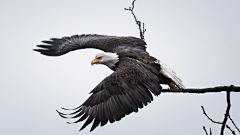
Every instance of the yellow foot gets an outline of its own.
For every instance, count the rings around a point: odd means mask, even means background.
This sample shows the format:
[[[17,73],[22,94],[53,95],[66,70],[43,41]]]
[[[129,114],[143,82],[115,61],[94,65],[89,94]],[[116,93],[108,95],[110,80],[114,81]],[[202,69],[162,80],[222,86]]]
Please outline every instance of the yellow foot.
[[[170,84],[168,84],[171,90],[176,90],[177,92],[178,88],[175,84],[175,82],[171,81]]]

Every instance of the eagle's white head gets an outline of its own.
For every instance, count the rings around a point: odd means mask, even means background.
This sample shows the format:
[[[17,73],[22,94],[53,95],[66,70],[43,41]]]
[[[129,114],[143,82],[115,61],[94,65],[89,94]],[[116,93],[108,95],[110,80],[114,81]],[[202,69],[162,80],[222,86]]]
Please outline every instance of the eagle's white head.
[[[110,68],[114,67],[117,62],[119,61],[119,57],[118,57],[117,53],[106,52],[103,52],[96,54],[95,59],[92,60],[91,65],[96,64],[103,64],[109,67]]]

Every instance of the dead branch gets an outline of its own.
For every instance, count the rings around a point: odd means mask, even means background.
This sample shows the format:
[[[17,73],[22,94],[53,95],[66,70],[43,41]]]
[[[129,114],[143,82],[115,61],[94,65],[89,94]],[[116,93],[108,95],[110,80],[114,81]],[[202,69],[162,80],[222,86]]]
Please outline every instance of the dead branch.
[[[207,131],[205,127],[206,126],[203,126],[204,132],[205,130],[206,135],[208,135]],[[210,135],[212,135],[212,132],[210,127]]]
[[[134,7],[134,2],[137,0],[134,0],[132,3],[132,7],[126,8],[123,9],[131,11],[132,14],[134,18],[137,25],[138,25],[140,33],[140,37],[142,40],[146,40],[144,38],[144,34],[146,30],[144,27],[144,22],[143,25],[143,29],[141,29],[141,21],[137,20],[137,19],[133,11]]]
[[[229,118],[235,127],[238,131],[240,134],[240,130],[239,129],[234,122],[230,116],[230,115],[229,113]]]
[[[214,123],[220,124],[224,124],[222,122],[218,122],[211,119],[206,113],[203,106],[201,106],[203,111],[203,113],[208,119]]]
[[[222,86],[211,88],[204,88],[200,89],[196,88],[196,89],[191,88],[185,89],[180,89],[176,91],[177,90],[164,89],[160,92],[167,93],[194,93],[198,94],[209,93],[222,92],[226,92],[227,108],[225,112],[223,122],[219,122],[215,121],[208,116],[203,106],[201,106],[203,111],[203,114],[212,122],[217,124],[221,124],[221,130],[220,135],[223,135],[225,127],[226,127],[235,135],[235,131],[234,131],[227,125],[226,125],[228,118],[232,121],[233,124],[240,133],[240,131],[239,130],[233,121],[230,117],[230,107],[231,109],[230,94],[232,92],[240,92],[240,87],[237,87],[233,85],[229,86]],[[203,125],[203,128],[207,135],[209,135],[208,134],[205,127]],[[211,132],[211,128],[210,130],[210,134],[212,134]]]
[[[164,93],[194,93],[201,94],[206,93],[221,92],[228,92],[226,91],[235,92],[240,92],[240,87],[237,87],[233,85],[229,86],[222,86],[211,88],[201,88],[203,89],[194,88],[196,89],[192,88],[182,89],[175,91],[177,90],[163,89],[162,90],[161,92]]]
[[[231,91],[227,90],[227,95],[226,93],[227,97],[227,107],[225,115],[221,129],[221,130],[220,134],[223,135],[224,134],[224,130],[226,125],[226,123],[229,117],[228,117],[230,113],[231,104],[230,99],[230,92]]]
[[[203,111],[203,115],[204,113],[205,115],[208,119],[214,123],[221,124],[222,124],[221,129],[220,135],[223,135],[224,133],[225,126],[226,127],[235,135],[235,132],[227,125],[226,124],[227,121],[230,115],[229,116],[230,112],[231,105],[230,98],[230,91],[231,89],[235,89],[236,88],[232,85],[229,87],[223,86],[226,87],[226,91],[227,103],[227,108],[225,113],[223,122],[218,122],[211,119],[206,113],[203,106],[201,106]],[[220,88],[222,88],[221,86]]]
[[[205,127],[206,126],[203,126],[204,132],[205,130],[206,135],[208,135],[207,131]]]
[[[227,125],[225,126],[231,131],[233,135],[236,135],[235,131],[234,131]]]

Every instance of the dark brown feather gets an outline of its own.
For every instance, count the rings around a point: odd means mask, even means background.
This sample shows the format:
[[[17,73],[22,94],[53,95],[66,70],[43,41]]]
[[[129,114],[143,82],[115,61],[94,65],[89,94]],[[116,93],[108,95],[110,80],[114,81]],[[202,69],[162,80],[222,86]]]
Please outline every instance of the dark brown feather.
[[[124,117],[132,112],[138,112],[138,110],[149,103],[153,100],[152,94],[159,95],[162,87],[158,83],[158,79],[157,74],[151,71],[151,68],[144,66],[144,64],[135,59],[129,58],[122,58],[119,62],[118,67],[114,73],[107,77],[97,86],[91,91],[92,95],[85,101],[79,109],[71,114],[78,114],[72,117],[76,118],[80,118],[74,123],[80,122],[84,120],[88,117],[88,118],[80,130],[84,129],[88,125],[94,120],[91,130],[92,132],[98,125],[104,126],[108,121],[111,123],[121,120]],[[59,112],[59,116],[63,114]]]
[[[123,46],[128,46],[144,51],[146,50],[146,43],[142,40],[138,38],[132,37],[118,37],[114,36],[98,35],[94,34],[92,35],[88,35],[82,34],[84,35],[74,35],[70,37],[54,38],[52,38],[48,41],[41,41],[46,44],[42,45],[36,45],[42,49],[35,49],[33,50],[41,53],[41,54],[49,56],[58,56],[63,55],[71,51],[77,50],[78,49],[93,48],[102,50],[106,52],[116,52],[116,47]]]

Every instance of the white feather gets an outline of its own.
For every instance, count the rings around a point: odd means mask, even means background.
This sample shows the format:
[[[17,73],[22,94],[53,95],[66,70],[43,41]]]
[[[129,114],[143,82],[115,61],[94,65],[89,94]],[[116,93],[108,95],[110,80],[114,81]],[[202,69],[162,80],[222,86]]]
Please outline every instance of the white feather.
[[[160,66],[161,70],[160,68],[160,73],[162,73],[165,77],[169,78],[173,81],[181,88],[185,88],[186,87],[182,84],[182,80],[175,75],[177,74],[164,63],[159,60],[157,60],[156,63],[160,64],[161,68]]]
[[[100,61],[97,63],[102,64],[103,64],[109,67],[110,68],[114,67],[117,62],[119,61],[119,57],[118,57],[117,53],[105,52],[100,52],[102,53],[98,53],[95,57],[97,60],[98,57],[102,57]]]

